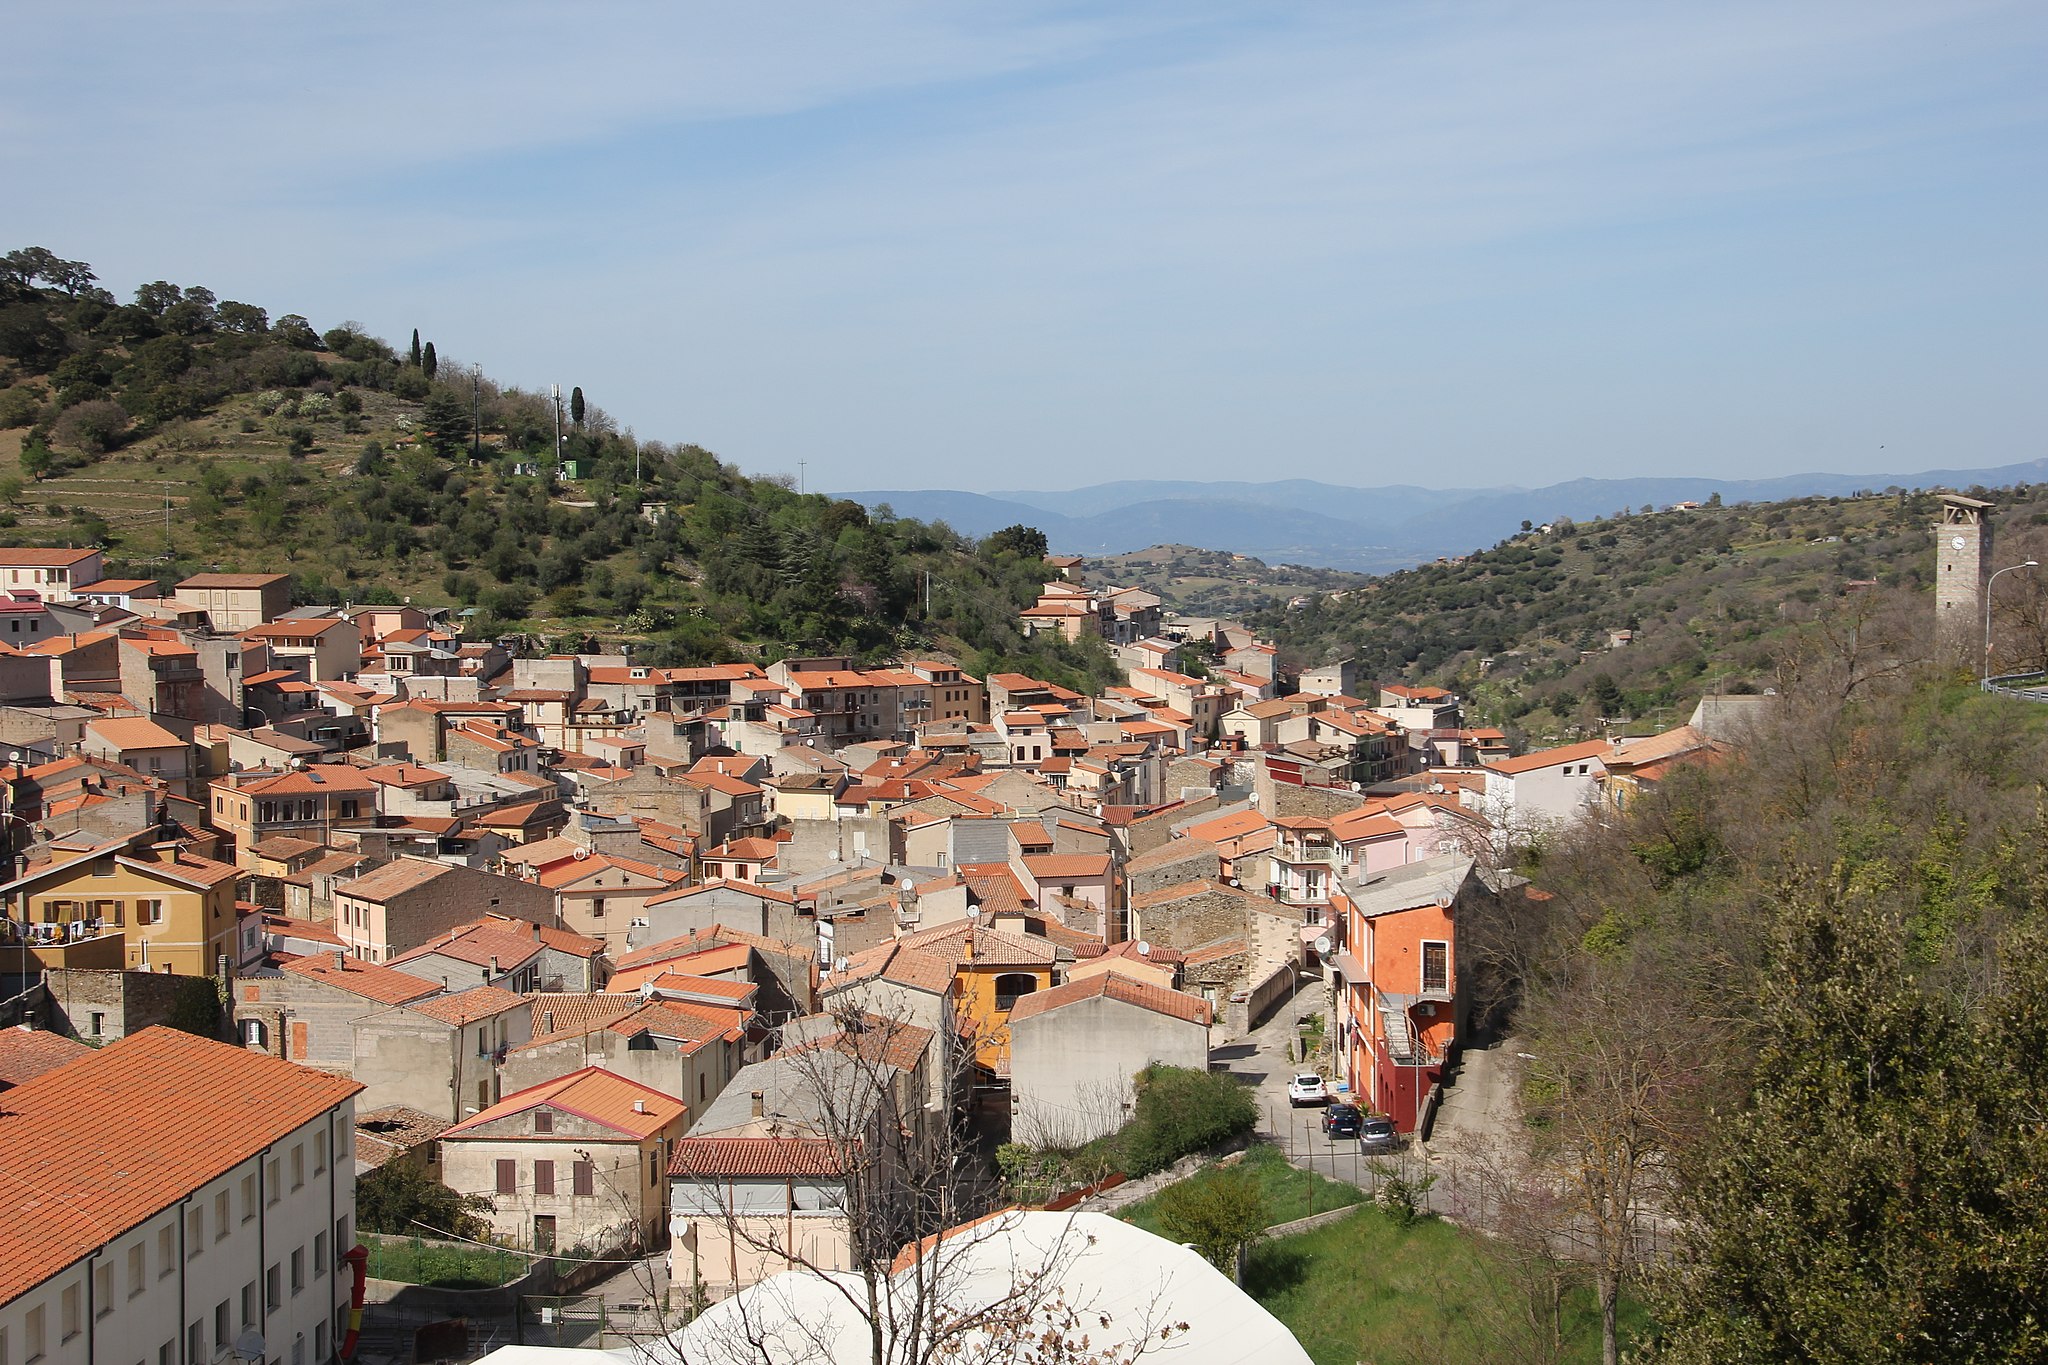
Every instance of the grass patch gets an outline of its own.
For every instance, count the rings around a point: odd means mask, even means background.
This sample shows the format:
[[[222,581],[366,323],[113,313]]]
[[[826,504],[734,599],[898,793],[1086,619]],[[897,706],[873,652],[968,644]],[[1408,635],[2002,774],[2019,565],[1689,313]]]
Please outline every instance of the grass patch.
[[[1403,1226],[1369,1208],[1354,1216],[1304,1234],[1258,1243],[1250,1254],[1245,1290],[1287,1325],[1318,1365],[1392,1364],[1532,1357],[1531,1344],[1550,1335],[1532,1325],[1532,1290],[1484,1241],[1448,1223],[1428,1218]],[[1598,1361],[1600,1354],[1598,1310],[1589,1288],[1580,1284],[1566,1291],[1559,1322],[1562,1361]],[[1648,1317],[1640,1304],[1624,1299],[1621,1310],[1622,1348],[1648,1330]]]
[[[1363,1199],[1362,1191],[1348,1183],[1333,1181],[1291,1165],[1277,1147],[1257,1143],[1245,1152],[1241,1162],[1256,1175],[1270,1213],[1269,1224],[1278,1224],[1355,1204]],[[1118,1216],[1156,1234],[1164,1235],[1158,1220],[1158,1195],[1153,1196],[1122,1210]],[[1213,1166],[1185,1182],[1194,1184],[1212,1178]]]
[[[371,1253],[366,1271],[371,1278],[450,1288],[494,1288],[522,1276],[531,1265],[527,1255],[507,1250],[464,1246],[384,1234],[364,1233],[361,1238]]]

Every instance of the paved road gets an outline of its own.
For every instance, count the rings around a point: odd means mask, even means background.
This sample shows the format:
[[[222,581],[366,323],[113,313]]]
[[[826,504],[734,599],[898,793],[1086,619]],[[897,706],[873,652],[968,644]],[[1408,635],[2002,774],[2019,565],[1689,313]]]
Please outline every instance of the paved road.
[[[1446,1088],[1430,1143],[1409,1143],[1390,1157],[1378,1159],[1361,1152],[1355,1139],[1332,1139],[1321,1132],[1319,1109],[1290,1107],[1286,1092],[1287,1080],[1298,1069],[1287,1054],[1302,1018],[1319,1013],[1331,1018],[1328,990],[1311,980],[1250,1036],[1212,1052],[1212,1064],[1221,1064],[1253,1089],[1259,1112],[1259,1134],[1277,1143],[1296,1166],[1373,1191],[1390,1168],[1412,1181],[1429,1174],[1437,1177],[1425,1200],[1433,1211],[1465,1221],[1483,1223],[1495,1199],[1495,1173],[1517,1145],[1515,1043],[1511,1040],[1466,1051],[1453,1084]]]

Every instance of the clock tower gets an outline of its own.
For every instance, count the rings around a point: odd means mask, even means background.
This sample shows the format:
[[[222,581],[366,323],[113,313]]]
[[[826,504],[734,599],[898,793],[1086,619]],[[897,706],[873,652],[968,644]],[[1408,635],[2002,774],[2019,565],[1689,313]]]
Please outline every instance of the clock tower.
[[[1956,494],[1943,494],[1936,530],[1937,546],[1935,597],[1937,644],[1945,660],[1975,664],[1981,663],[1984,574],[1990,551],[1991,528],[1985,514],[1992,504]]]

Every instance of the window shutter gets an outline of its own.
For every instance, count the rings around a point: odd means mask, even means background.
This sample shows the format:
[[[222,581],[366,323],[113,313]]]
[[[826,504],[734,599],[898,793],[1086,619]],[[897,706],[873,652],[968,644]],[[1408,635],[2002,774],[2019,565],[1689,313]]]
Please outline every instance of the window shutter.
[[[594,1167],[591,1162],[580,1160],[574,1163],[572,1172],[573,1186],[573,1194],[577,1196],[590,1196],[594,1194]]]
[[[502,1194],[516,1194],[516,1161],[512,1159],[499,1159],[496,1163],[496,1192]]]
[[[553,1196],[554,1192],[554,1163],[550,1161],[535,1161],[534,1166],[534,1194],[539,1195]]]

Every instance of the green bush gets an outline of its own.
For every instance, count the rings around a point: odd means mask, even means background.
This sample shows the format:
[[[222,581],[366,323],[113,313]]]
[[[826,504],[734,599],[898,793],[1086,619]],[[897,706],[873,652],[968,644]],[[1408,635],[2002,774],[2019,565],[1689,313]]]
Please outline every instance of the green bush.
[[[1125,1171],[1134,1178],[1161,1170],[1182,1157],[1250,1133],[1257,1122],[1256,1106],[1248,1090],[1230,1075],[1157,1065],[1137,1076],[1136,1116],[1117,1138]]]

